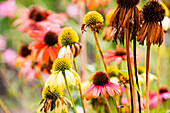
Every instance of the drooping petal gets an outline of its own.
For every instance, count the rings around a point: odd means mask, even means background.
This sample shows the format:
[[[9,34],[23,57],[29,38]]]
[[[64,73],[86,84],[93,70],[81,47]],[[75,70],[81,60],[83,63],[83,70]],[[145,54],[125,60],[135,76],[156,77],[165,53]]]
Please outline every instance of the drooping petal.
[[[97,98],[99,96],[100,92],[101,91],[100,86],[95,86],[92,91],[93,98]]]
[[[62,89],[64,89],[65,83],[63,75],[61,71],[60,71],[57,76],[57,82],[58,86]]]
[[[47,62],[49,58],[49,48],[46,46],[43,51],[42,56],[42,61],[43,63],[47,63]]]
[[[120,96],[121,94],[121,89],[120,88],[117,84],[110,82],[108,84],[116,93],[117,94]]]
[[[77,72],[72,69],[70,70],[71,72],[74,76],[76,80],[77,84],[79,84],[81,82],[80,77]]]
[[[112,87],[111,87],[107,84],[103,86],[107,89],[106,90],[110,96],[115,96],[115,93]]]
[[[66,51],[66,47],[65,46],[61,48],[58,54],[58,58],[63,58],[65,55]]]
[[[92,91],[95,86],[93,83],[83,94],[83,99],[85,96],[86,100],[88,100],[92,98]]]
[[[49,48],[49,52],[51,60],[54,62],[57,57],[57,54],[55,54],[54,49],[55,48]]]
[[[108,97],[108,93],[107,95],[106,90],[103,86],[100,86],[101,90],[101,96],[104,97]]]
[[[71,84],[75,86],[76,84],[76,79],[75,79],[73,74],[68,70],[65,70],[66,78],[67,76],[67,81],[71,83]]]

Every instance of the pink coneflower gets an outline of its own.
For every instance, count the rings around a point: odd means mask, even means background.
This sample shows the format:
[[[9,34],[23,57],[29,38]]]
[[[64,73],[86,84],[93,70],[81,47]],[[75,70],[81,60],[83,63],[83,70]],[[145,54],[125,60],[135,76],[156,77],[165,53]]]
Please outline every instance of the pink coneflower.
[[[25,61],[29,60],[27,59],[32,59],[33,58],[32,54],[33,56],[33,51],[32,51],[28,48],[28,44],[23,44],[20,48],[18,52],[18,55],[15,60],[15,66],[20,67],[22,67],[24,65]]]
[[[114,61],[118,64],[119,64],[123,61],[121,60],[127,60],[126,51],[126,49],[124,48],[118,48],[115,50],[105,50],[104,58],[105,58],[106,63],[111,63],[109,62]],[[130,56],[132,63],[133,61],[133,54],[131,48],[130,50]],[[138,59],[137,57],[137,61],[140,61],[139,57]]]
[[[1,34],[0,37],[0,51],[2,51],[6,49],[7,43],[5,39]]]
[[[66,14],[64,13],[54,13],[48,10],[41,10],[37,7],[34,6],[29,9],[31,10],[25,9],[24,9],[22,14],[21,14],[20,18],[16,20],[13,24],[14,26],[19,25],[18,28],[19,31],[27,32],[29,30],[37,30],[38,28],[37,29],[37,24],[44,24],[45,22],[46,26],[48,23],[48,26],[53,25],[51,26],[57,25],[61,25],[59,26],[63,25],[63,21],[64,21],[68,18]]]
[[[69,4],[66,10],[66,13],[71,17],[75,18],[80,14],[79,7],[78,5],[74,4]]]
[[[117,84],[110,82],[110,80],[109,76],[105,73],[101,71],[96,72],[93,76],[93,83],[83,94],[84,97],[88,100],[92,98],[96,98],[101,94],[102,97],[115,96],[116,94],[121,95],[121,90],[119,86]]]
[[[161,104],[163,101],[164,100],[168,100],[166,99],[170,98],[170,90],[169,92],[167,87],[161,87],[159,90],[159,100]],[[157,108],[157,100],[158,102],[157,96],[157,92],[150,92],[149,94],[149,98],[150,102],[149,100],[149,106],[152,108]]]
[[[1,17],[6,17],[11,18],[15,17],[16,12],[16,8],[17,8],[15,0],[9,0],[7,1],[1,2],[0,5],[0,17],[3,16]]]
[[[35,58],[38,60],[42,61],[42,63],[46,63],[49,59],[49,58],[54,62],[57,57],[58,57],[58,53],[61,47],[58,43],[58,36],[61,31],[61,29],[45,28],[41,26],[41,28],[39,27],[41,29],[40,31],[36,30],[35,30],[31,32],[29,32],[29,37],[34,39],[38,39],[36,40],[30,44],[29,48],[31,48],[34,52],[35,50]]]
[[[2,60],[10,66],[14,66],[15,64],[15,60],[17,55],[16,54],[14,50],[10,49],[5,49],[7,50],[3,51],[2,56]]]
[[[18,77],[24,76],[24,80],[26,80],[27,81],[35,78],[38,79],[40,75],[40,64],[37,62],[29,60],[27,60],[21,68],[18,74]]]

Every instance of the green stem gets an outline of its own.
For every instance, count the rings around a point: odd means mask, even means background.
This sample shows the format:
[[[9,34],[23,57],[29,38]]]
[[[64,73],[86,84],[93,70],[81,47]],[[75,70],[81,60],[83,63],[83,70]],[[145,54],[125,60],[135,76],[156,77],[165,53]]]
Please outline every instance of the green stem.
[[[69,94],[71,102],[72,102],[73,108],[75,112],[76,113],[77,113],[76,106],[75,108],[74,100],[73,100],[71,92],[68,85],[67,79],[65,73],[66,72],[62,72],[62,73],[64,77],[65,83]]]
[[[157,105],[157,113],[159,113],[159,83],[160,69],[160,47],[158,47],[157,61],[157,100],[158,98]]]
[[[108,101],[106,97],[105,96],[105,100],[110,112],[111,113],[112,113],[112,111]]]
[[[6,106],[4,104],[0,98],[0,105],[4,112],[6,113],[10,113]]]
[[[126,90],[126,93],[129,104],[129,108],[131,112],[131,103],[128,90],[128,86],[125,86]]]
[[[99,69],[99,58],[98,60],[99,57],[97,47],[95,45],[95,59],[96,71],[100,70]]]
[[[117,113],[119,113],[119,109],[116,101],[115,96],[113,96],[113,100],[117,111]]]
[[[102,59],[103,64],[106,72],[108,74],[106,63],[105,63],[103,55],[100,47],[96,33],[97,32],[93,30],[93,33],[97,47],[99,52]]]
[[[81,86],[81,82],[80,80],[79,86],[79,90],[81,98],[81,100],[83,108],[84,113],[86,113],[84,104],[83,99]],[[75,59],[73,59],[73,63],[76,71],[78,74],[78,70],[77,65]]]

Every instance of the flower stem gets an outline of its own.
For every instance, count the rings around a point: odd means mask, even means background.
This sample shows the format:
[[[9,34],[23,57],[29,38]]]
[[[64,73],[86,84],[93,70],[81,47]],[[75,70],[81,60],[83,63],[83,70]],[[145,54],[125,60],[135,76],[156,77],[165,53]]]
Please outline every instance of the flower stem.
[[[99,58],[97,47],[95,45],[95,59],[96,71],[100,70],[99,69],[99,62],[98,58]]]
[[[65,73],[66,72],[62,72],[62,73],[64,77],[65,83],[69,94],[71,102],[72,102],[73,108],[75,112],[76,113],[77,113],[76,106],[75,108],[74,100],[73,100],[71,92],[68,85],[67,79]]]
[[[119,109],[116,101],[115,96],[113,96],[113,100],[117,111],[117,113],[119,113]]]
[[[0,105],[4,112],[6,113],[10,113],[6,106],[4,104],[0,98]]]
[[[129,34],[129,30],[127,27],[126,32],[126,49],[127,55],[126,53],[127,57],[127,62],[129,77],[130,88],[131,96],[131,101],[132,105],[131,103],[132,113],[136,113],[136,106],[135,93],[134,86],[133,75],[132,70],[130,57],[129,46],[129,38],[130,32]]]
[[[146,61],[146,107],[147,113],[149,113],[149,65],[150,51],[150,46],[152,45],[148,44],[147,47]]]
[[[135,73],[136,83],[139,90],[140,91],[139,83],[138,79],[137,70],[137,64],[136,51],[136,36],[133,41],[133,49],[134,53],[133,51],[134,57],[134,63]],[[141,100],[139,92],[137,91],[138,100],[139,108],[139,113],[141,113]]]
[[[79,84],[79,89],[81,100],[84,113],[86,113],[84,104],[82,95],[81,82],[81,80]],[[75,59],[73,59],[73,63],[76,71],[78,74],[78,70],[77,65]]]
[[[128,90],[128,86],[125,86],[126,90],[126,93],[129,104],[130,112],[131,110],[131,104],[129,94]]]
[[[112,111],[108,101],[106,97],[105,96],[105,100],[110,112],[111,113],[112,113]]]
[[[93,33],[97,47],[99,51],[100,55],[102,59],[103,64],[106,72],[108,75],[108,73],[105,61],[104,62],[104,58],[100,47],[97,36],[95,31],[93,29]]]
[[[157,61],[157,100],[158,98],[157,103],[157,113],[159,113],[159,83],[160,69],[160,47],[158,47]]]

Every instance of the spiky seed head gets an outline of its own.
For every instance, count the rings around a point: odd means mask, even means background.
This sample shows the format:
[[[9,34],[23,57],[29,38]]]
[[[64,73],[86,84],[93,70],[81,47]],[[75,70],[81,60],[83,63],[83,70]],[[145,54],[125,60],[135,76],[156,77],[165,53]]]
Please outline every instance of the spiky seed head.
[[[133,7],[138,4],[140,0],[117,0],[118,5],[124,7]]]
[[[73,29],[66,27],[65,27],[60,34],[58,40],[59,40],[59,44],[62,46],[65,46],[70,45],[70,46],[75,43],[79,41],[79,39],[78,35]]]
[[[57,71],[58,72],[62,71],[62,72],[66,70],[70,70],[72,68],[71,61],[70,63],[69,59],[62,57],[64,58],[57,58],[54,62],[52,68],[53,71]]]
[[[159,22],[163,20],[165,15],[165,10],[161,4],[159,2],[155,1],[150,1],[152,2],[148,2],[142,9],[142,16],[144,20],[144,21],[149,22],[155,22],[155,23]]]
[[[57,99],[62,97],[60,96],[64,95],[63,94],[62,90],[58,87],[53,87],[55,88],[50,89],[49,85],[48,87],[44,87],[43,92],[42,90],[42,95],[43,99],[48,99],[46,98],[55,100]]]
[[[85,15],[83,19],[83,23],[87,25],[96,25],[98,23],[103,23],[104,20],[103,19],[102,15],[99,13],[95,11],[91,11],[89,12]]]
[[[105,73],[101,71],[96,72],[93,76],[93,83],[94,85],[98,85],[102,86],[108,83],[110,80],[109,76]]]

